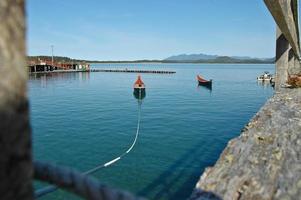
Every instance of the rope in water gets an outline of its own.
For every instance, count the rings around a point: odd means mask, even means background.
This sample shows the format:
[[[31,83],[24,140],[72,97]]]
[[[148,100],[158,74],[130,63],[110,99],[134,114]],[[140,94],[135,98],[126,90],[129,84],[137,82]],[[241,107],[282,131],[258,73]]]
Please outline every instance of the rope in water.
[[[134,147],[137,141],[140,129],[141,113],[141,107],[142,103],[141,96],[141,91],[139,91],[138,110],[137,125],[135,137],[130,147],[123,153],[117,157],[103,164],[97,165],[97,166],[82,173],[82,175],[88,175],[94,173],[99,170],[103,168],[107,167],[115,163],[120,160],[130,152]],[[35,198],[38,198],[43,196],[49,193],[56,191],[59,188],[56,186],[49,186],[36,190],[35,193]],[[36,168],[36,166],[33,167]]]
[[[99,165],[83,173],[83,174],[87,175],[95,172],[102,168],[103,168],[107,167],[120,160],[121,159],[132,150],[135,145],[136,144],[140,129],[141,111],[141,102],[139,99],[138,104],[138,114],[137,127],[135,137],[130,147],[123,153],[119,156],[109,161],[104,164]]]

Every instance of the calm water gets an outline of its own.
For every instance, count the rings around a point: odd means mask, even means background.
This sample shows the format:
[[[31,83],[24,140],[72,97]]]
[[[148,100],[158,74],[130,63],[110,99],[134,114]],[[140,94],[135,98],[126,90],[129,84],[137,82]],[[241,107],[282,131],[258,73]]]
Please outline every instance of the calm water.
[[[189,196],[199,177],[206,166],[213,165],[230,139],[239,135],[241,129],[273,93],[273,89],[268,86],[258,85],[255,78],[264,71],[274,72],[274,65],[171,64],[115,64],[111,65],[99,64],[92,67],[107,68],[133,68],[174,70],[177,74],[141,74],[147,88],[146,96],[142,104],[142,114],[141,131],[137,144],[131,153],[114,165],[94,174],[101,181],[112,186],[128,190],[151,199],[184,199]],[[117,156],[128,148],[135,136],[137,117],[137,101],[134,97],[132,87],[137,75],[129,73],[71,73],[50,75],[30,78],[29,85],[31,108],[31,119],[33,130],[34,146],[34,158],[40,160],[71,166],[83,171],[93,167],[98,164],[106,162]],[[202,87],[198,87],[195,77],[198,73],[214,80],[212,91]],[[46,196],[41,199],[77,199],[75,196],[59,191]]]

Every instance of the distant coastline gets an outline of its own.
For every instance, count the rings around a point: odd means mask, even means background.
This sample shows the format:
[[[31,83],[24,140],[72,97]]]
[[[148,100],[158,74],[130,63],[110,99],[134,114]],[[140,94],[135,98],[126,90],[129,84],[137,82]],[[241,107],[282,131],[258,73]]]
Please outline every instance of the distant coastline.
[[[168,63],[199,64],[203,63],[222,64],[274,64],[275,62],[275,58],[269,58],[263,59],[255,58],[243,57],[241,58],[225,56],[216,56],[215,58],[205,59],[207,58],[197,59],[193,59],[189,60],[184,58],[185,59],[176,59],[176,57],[171,57],[166,59],[160,60],[134,60],[108,61],[90,60],[78,59],[74,59],[67,57],[58,56],[54,56],[54,60],[57,62],[64,62],[68,63],[73,62],[97,63]],[[51,56],[48,56],[42,55],[40,56],[28,56],[28,61],[47,60],[52,60]]]

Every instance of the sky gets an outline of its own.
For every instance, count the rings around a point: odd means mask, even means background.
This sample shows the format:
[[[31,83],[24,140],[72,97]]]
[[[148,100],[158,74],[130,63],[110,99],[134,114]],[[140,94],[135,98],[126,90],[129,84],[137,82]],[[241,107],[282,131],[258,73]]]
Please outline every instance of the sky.
[[[173,55],[199,53],[230,56],[275,57],[275,35],[276,25],[263,0],[27,0],[27,45],[28,55],[51,55],[51,45],[54,45],[54,54],[60,56],[66,56],[78,59],[103,60],[127,60],[150,59],[163,59]]]

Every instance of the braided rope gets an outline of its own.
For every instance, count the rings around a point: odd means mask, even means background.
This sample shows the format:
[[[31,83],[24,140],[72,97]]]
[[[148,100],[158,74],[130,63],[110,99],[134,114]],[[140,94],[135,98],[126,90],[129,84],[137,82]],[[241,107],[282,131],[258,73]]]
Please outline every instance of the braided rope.
[[[82,174],[74,169],[70,169],[66,167],[63,167],[52,164],[37,161],[33,163],[35,168],[34,173],[34,178],[38,180],[43,181],[56,185],[61,188],[65,189],[82,197],[86,199],[93,200],[140,200],[144,199],[135,196],[127,192],[110,188],[98,182],[95,178]]]

